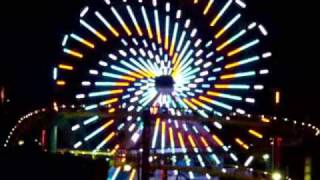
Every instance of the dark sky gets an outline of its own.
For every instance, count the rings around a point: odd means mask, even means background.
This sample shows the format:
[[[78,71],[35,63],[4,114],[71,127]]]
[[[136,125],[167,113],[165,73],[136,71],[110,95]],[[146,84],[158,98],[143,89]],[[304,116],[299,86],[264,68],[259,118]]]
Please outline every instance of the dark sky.
[[[18,0],[14,1],[8,1],[9,4],[1,3],[0,18],[0,47],[0,83],[6,85],[10,94],[10,98],[15,105],[19,105],[17,109],[38,107],[50,101],[52,96],[51,85],[51,68],[60,50],[62,35],[70,29],[78,19],[80,6],[79,1],[73,0],[57,0],[51,1],[27,0]],[[272,86],[281,88],[283,91],[283,96],[282,112],[290,117],[309,117],[315,120],[320,117],[318,113],[318,102],[320,102],[319,87],[319,71],[317,65],[319,60],[317,44],[319,40],[318,32],[320,32],[316,24],[318,20],[316,14],[316,2],[291,0],[247,0],[250,9],[257,14],[257,19],[260,19],[266,23],[270,30],[270,36],[273,40],[274,62],[272,82]]]

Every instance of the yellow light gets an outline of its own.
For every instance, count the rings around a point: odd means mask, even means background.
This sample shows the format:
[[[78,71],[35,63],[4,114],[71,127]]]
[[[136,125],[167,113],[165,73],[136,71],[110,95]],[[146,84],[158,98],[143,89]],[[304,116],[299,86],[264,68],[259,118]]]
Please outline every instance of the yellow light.
[[[229,57],[234,55],[242,51],[242,48],[238,48],[228,53],[228,55]]]
[[[179,66],[180,68],[180,64],[181,58],[182,60],[181,54],[180,54],[177,59],[174,63],[174,64],[173,70],[176,70]]]
[[[175,53],[172,61],[172,64],[176,64],[175,63],[178,57],[178,55],[179,54]]]
[[[275,96],[275,102],[276,104],[280,104],[280,91],[276,91]]]
[[[121,159],[122,164],[123,163],[127,160],[126,159],[125,157]]]
[[[117,90],[112,90],[111,89],[110,94],[119,94],[123,93],[123,90],[121,89]]]
[[[281,180],[282,179],[282,175],[278,172],[273,172],[272,175],[272,180]]]
[[[185,146],[182,135],[180,132],[178,132],[178,136],[180,144],[182,148],[185,148]]]
[[[221,17],[222,16],[218,15],[211,21],[210,26],[215,26],[217,22]]]
[[[211,91],[208,91],[207,94],[211,96],[213,96],[220,97],[220,93]]]
[[[147,28],[148,34],[150,39],[153,39],[153,35],[150,25],[148,25]]]
[[[104,130],[105,129],[107,128],[114,123],[114,120],[111,120],[109,121],[102,126]]]
[[[137,71],[138,73],[146,77],[151,78],[156,76],[153,74],[153,73],[146,70],[142,71],[141,70]]]
[[[226,28],[222,28],[215,36],[216,40],[217,39],[227,30]]]
[[[117,37],[119,37],[119,33],[112,27],[111,26],[109,30],[113,33],[111,34],[113,34]]]
[[[213,3],[213,0],[209,0],[209,1],[204,10],[203,15],[207,15]]]
[[[132,33],[126,24],[123,24],[123,28],[124,28],[128,35],[129,36],[133,35],[132,34]]]
[[[228,89],[231,87],[228,85],[221,84],[217,84],[216,83],[215,88],[220,89]]]
[[[62,64],[61,63],[58,67],[61,69],[66,70],[73,70],[74,69],[73,66]]]
[[[234,74],[229,74],[227,75],[222,75],[221,78],[223,80],[228,79],[232,79],[236,77],[236,75]]]
[[[248,150],[249,148],[249,146],[240,139],[238,138],[236,138],[235,141],[241,146],[245,149]]]
[[[166,125],[165,121],[161,121],[163,122],[160,124],[162,124],[161,131],[162,136],[165,136],[166,130]]]
[[[174,52],[175,46],[176,41],[175,43],[176,39],[173,39],[171,43],[171,45],[169,53],[170,57],[172,57]]]
[[[183,100],[187,105],[193,109],[199,109],[197,107],[185,98]]]
[[[270,123],[270,119],[263,117],[261,119],[262,122],[266,123]]]
[[[228,69],[242,65],[238,62],[235,62],[233,63],[228,64],[224,67],[227,69]]]
[[[98,31],[94,31],[94,34],[100,39],[105,42],[107,41],[107,38],[99,32]]]
[[[167,35],[165,38],[165,50],[168,50],[169,48],[169,37]]]
[[[206,105],[203,103],[199,101],[194,98],[192,98],[191,101],[197,105],[203,107],[203,109]]]
[[[136,169],[133,169],[130,174],[129,180],[134,180],[136,172]]]
[[[197,4],[198,2],[198,0],[194,0],[194,4]]]
[[[136,79],[128,76],[121,76],[121,79],[130,81],[134,82],[132,81],[136,81]]]
[[[112,108],[108,110],[108,113],[113,113],[117,110],[114,108]]]
[[[212,100],[206,97],[202,96],[201,96],[198,98],[209,103],[213,102],[212,101]]]
[[[120,145],[118,143],[110,153],[112,155],[114,155],[120,147]]]
[[[113,132],[107,136],[103,141],[104,143],[108,143],[116,134],[117,133]]]
[[[141,29],[139,25],[137,24],[135,24],[135,26],[138,32],[139,36],[143,36],[142,30]]]
[[[196,148],[196,145],[191,135],[188,135],[188,138],[193,148]]]
[[[134,72],[130,72],[132,71],[128,72],[128,74],[137,78],[143,79],[142,78],[144,77]]]
[[[103,105],[108,105],[114,103],[118,101],[118,98],[114,98],[112,99],[106,100],[100,103]]]
[[[116,86],[129,86],[129,83],[125,82],[116,82]]]
[[[174,145],[174,140],[172,127],[169,127],[169,136],[171,144]],[[175,148],[173,147],[172,147],[170,148]]]
[[[254,130],[251,129],[250,128],[248,132],[254,136],[260,139],[264,138],[263,137],[263,135]]]
[[[216,48],[217,51],[221,51],[223,49],[231,43],[231,41],[225,41],[225,42],[221,44],[221,45]],[[238,49],[239,49],[239,48],[238,47]],[[236,50],[237,50],[237,49],[236,48]]]
[[[93,49],[94,47],[95,49],[95,45],[92,43],[84,39],[81,39],[80,42],[89,47]]]
[[[220,147],[224,146],[224,144],[220,139],[218,136],[214,135],[212,137],[215,142],[220,146],[222,146]]]
[[[62,80],[59,80],[55,83],[59,86],[65,86],[66,84],[66,82]]]
[[[83,54],[82,54],[78,52],[73,50],[65,49],[64,52],[70,55],[74,56],[78,58],[83,58]]]
[[[159,22],[158,12],[159,11],[155,10],[155,18],[156,24],[155,22],[156,26],[156,32],[157,36],[158,44],[161,44],[162,43],[162,39],[160,29],[159,25],[160,27]]]

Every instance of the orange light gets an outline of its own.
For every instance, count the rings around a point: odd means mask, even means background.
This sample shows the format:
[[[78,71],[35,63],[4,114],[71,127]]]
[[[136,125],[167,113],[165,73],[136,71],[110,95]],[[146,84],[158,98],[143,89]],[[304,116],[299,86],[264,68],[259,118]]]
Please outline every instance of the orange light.
[[[202,138],[200,138],[203,144],[206,148],[209,146],[207,142],[203,136],[200,137]]]
[[[266,123],[270,123],[270,119],[263,117],[261,119],[262,122]]]
[[[250,128],[248,132],[254,136],[260,139],[264,138],[263,137],[263,135],[256,131],[251,129]]]

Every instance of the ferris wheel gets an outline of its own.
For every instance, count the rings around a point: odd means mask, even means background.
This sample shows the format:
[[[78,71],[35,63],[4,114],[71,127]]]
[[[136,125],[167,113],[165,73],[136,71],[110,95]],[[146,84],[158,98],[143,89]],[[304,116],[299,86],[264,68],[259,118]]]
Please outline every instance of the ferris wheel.
[[[182,163],[188,166],[197,163],[202,167],[211,166],[221,167],[223,161],[230,161],[248,166],[255,157],[243,157],[237,152],[253,150],[255,141],[264,138],[262,133],[255,129],[239,129],[224,127],[224,121],[228,121],[228,114],[248,115],[247,111],[256,103],[255,93],[264,89],[262,78],[269,74],[268,61],[272,54],[266,47],[265,41],[268,37],[268,30],[253,18],[245,17],[247,5],[243,0],[166,0],[130,0],[103,0],[92,2],[81,10],[79,26],[63,37],[61,59],[54,68],[53,77],[60,95],[68,92],[76,102],[82,105],[88,116],[72,124],[69,130],[75,135],[71,149],[86,150],[96,153],[107,151],[114,153],[120,149],[138,148],[144,126],[142,112],[147,111],[154,115],[152,119],[152,135],[150,145],[154,151],[172,156],[173,162],[178,163],[176,154],[180,153],[184,154]],[[197,116],[209,121],[201,121],[182,119],[186,116]],[[112,176],[116,177],[123,170],[118,166]],[[165,118],[159,115],[165,112],[169,115]],[[202,149],[209,155],[201,155]],[[112,114],[117,115],[122,118],[113,118]],[[196,155],[191,158],[190,151]],[[195,176],[189,171],[190,178]],[[131,175],[136,172],[132,170]]]

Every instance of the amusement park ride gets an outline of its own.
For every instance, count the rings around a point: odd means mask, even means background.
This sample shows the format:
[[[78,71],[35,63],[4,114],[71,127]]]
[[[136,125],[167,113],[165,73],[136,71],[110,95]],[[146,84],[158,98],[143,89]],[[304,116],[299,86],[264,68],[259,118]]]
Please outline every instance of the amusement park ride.
[[[110,166],[107,179],[155,179],[159,178],[214,179],[224,178],[255,179],[281,179],[281,175],[276,171],[280,168],[280,148],[292,142],[302,134],[316,136],[320,133],[319,128],[313,125],[273,116],[263,115],[249,110],[258,104],[255,95],[264,90],[269,90],[263,84],[265,78],[268,74],[272,55],[267,41],[269,34],[266,28],[253,17],[248,16],[246,3],[242,0],[107,0],[97,0],[82,9],[80,15],[80,26],[64,36],[62,44],[62,54],[53,71],[53,78],[56,85],[56,91],[53,107],[37,110],[21,118],[10,133],[4,145],[6,147],[23,143],[22,139],[28,136],[34,138],[45,151],[60,154],[70,154],[92,158],[104,158]],[[275,92],[275,104],[280,104],[280,91]]]

